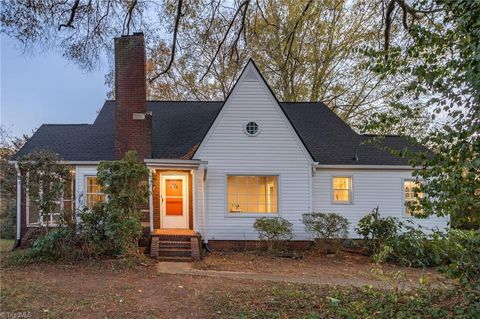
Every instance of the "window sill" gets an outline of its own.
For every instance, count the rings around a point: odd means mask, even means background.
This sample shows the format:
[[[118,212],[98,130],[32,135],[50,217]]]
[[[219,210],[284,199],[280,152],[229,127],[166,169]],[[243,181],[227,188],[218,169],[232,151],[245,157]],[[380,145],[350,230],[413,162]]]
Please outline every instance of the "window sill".
[[[31,228],[35,228],[46,227],[46,225],[38,224],[27,224],[27,226],[25,227]],[[50,228],[59,227],[59,224],[49,224],[48,227]]]
[[[400,218],[407,220],[427,220],[431,217],[430,216],[424,217],[420,217],[410,216],[404,215]]]
[[[353,205],[353,202],[349,201],[350,202],[334,202],[333,200],[332,205]]]
[[[229,218],[251,218],[270,217],[280,217],[280,214],[278,213],[231,213],[227,212],[224,216],[224,217]]]

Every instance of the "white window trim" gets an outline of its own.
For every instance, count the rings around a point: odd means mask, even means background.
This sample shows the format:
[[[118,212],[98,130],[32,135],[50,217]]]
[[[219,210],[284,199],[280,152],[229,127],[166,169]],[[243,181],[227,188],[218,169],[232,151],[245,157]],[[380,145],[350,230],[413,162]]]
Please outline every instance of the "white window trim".
[[[249,218],[270,217],[274,218],[277,217],[281,217],[281,188],[281,175],[277,173],[263,173],[259,172],[251,173],[253,172],[247,173],[239,172],[241,173],[234,172],[236,173],[224,173],[224,208],[225,212],[224,217],[229,218]],[[277,212],[273,213],[244,212],[242,213],[230,213],[228,205],[228,176],[277,176]]]
[[[354,186],[353,181],[354,183],[353,175],[331,175],[330,178],[330,191],[331,197],[330,195],[331,200],[331,204],[336,205],[353,205],[354,201],[353,199],[354,195]],[[333,179],[335,178],[349,178],[350,180],[349,196],[349,200],[347,201],[336,201],[334,198],[334,186]]]
[[[97,175],[84,175],[84,199],[84,203],[83,207],[89,209],[88,206],[88,195],[93,193],[88,193],[88,181],[87,181],[89,177],[94,177],[98,179]],[[103,194],[105,197],[105,201],[107,201],[107,196],[105,195],[106,194],[102,192],[100,193],[94,193],[96,194]]]
[[[25,211],[26,213],[26,227],[43,227],[47,225],[47,223],[44,223],[43,218],[46,216],[42,216],[41,212],[39,212],[39,220],[35,223],[31,223],[29,214],[30,212],[30,201],[27,187],[25,191],[26,203]],[[52,220],[54,215],[59,215],[62,213],[50,213],[47,215],[49,218],[48,227],[57,227],[60,225],[56,221]],[[75,193],[75,189],[73,186],[75,186],[75,177],[71,181],[72,185],[72,196],[70,201],[73,208],[76,202]],[[62,212],[64,209],[64,196],[63,191],[58,202],[60,202],[60,208]],[[73,209],[72,213],[74,214]]]

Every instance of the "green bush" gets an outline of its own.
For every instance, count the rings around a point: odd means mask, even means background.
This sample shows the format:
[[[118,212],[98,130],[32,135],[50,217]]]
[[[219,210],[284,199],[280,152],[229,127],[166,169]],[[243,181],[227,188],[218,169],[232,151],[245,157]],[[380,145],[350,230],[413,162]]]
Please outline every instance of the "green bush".
[[[139,219],[135,217],[126,217],[120,214],[104,203],[99,203],[92,208],[83,210],[80,215],[81,223],[79,226],[82,240],[84,244],[84,248],[85,253],[92,257],[97,257],[103,255],[123,256],[135,254],[137,247],[137,242],[141,234],[141,223]]]
[[[302,222],[304,223],[306,231],[312,235],[315,241],[317,247],[322,246],[326,253],[332,252],[336,253],[340,250],[341,244],[339,239],[348,237],[348,231],[349,221],[344,217],[335,213],[329,213],[314,212],[310,213],[306,213],[302,215]]]
[[[385,241],[380,243],[382,251],[383,258],[410,267],[426,267],[438,265],[445,261],[438,255],[442,253],[438,250],[434,249],[430,241],[430,237],[425,234],[421,227],[399,223],[398,228],[399,232],[394,236],[388,237]]]
[[[441,266],[441,271],[451,278],[458,279],[462,285],[480,292],[480,231],[462,230],[453,229],[448,232],[444,232],[437,230],[431,231],[427,235],[420,226],[414,225],[412,221],[402,223],[395,219],[380,217],[377,209],[362,219],[357,232],[365,237],[367,241],[375,240],[375,248],[373,258],[378,262],[390,261],[413,267],[422,267]]]
[[[282,218],[271,218],[263,217],[256,220],[253,226],[258,233],[261,240],[266,241],[268,249],[271,252],[280,250],[285,247],[285,241],[291,240],[293,237],[293,225],[288,221]]]
[[[37,262],[55,262],[60,260],[65,261],[73,261],[81,258],[81,252],[79,249],[79,240],[73,227],[58,227],[39,237],[35,240],[30,248],[18,252],[6,260],[6,265],[22,265]]]
[[[441,268],[441,271],[452,278],[458,279],[462,285],[473,289],[480,293],[480,230],[475,231],[455,230],[451,230],[447,236],[449,244],[445,245],[445,249],[448,249],[449,260],[449,264]]]
[[[397,218],[391,217],[382,218],[377,207],[369,213],[362,218],[361,218],[355,231],[364,238],[368,245],[373,251],[374,253],[378,253],[382,248],[386,241],[390,238],[396,237],[399,231],[400,223]]]
[[[12,207],[7,207],[1,212],[0,213],[0,238],[5,239],[15,239],[16,231],[16,208]]]
[[[99,203],[91,209],[84,209],[78,214],[81,221],[78,226],[84,245],[85,254],[91,257],[97,257],[106,254],[110,254],[112,249],[106,230],[109,215],[105,203]]]

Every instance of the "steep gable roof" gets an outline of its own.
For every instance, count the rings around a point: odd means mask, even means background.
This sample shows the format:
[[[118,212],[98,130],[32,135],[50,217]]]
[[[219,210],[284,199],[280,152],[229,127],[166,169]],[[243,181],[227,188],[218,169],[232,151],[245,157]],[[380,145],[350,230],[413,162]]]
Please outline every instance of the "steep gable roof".
[[[372,136],[358,134],[322,102],[279,102],[255,65],[253,61],[249,61],[244,71],[251,65],[250,73],[245,77],[260,76],[279,106],[302,145],[315,162],[324,165],[407,165],[409,160],[394,156],[384,149],[385,146],[400,150],[407,148],[414,151],[428,151],[423,147],[411,144],[405,139],[398,136],[388,136],[380,141],[380,147],[367,142]],[[221,101],[204,102],[198,101],[148,101],[146,109],[152,113],[152,157],[164,159],[191,159],[215,121],[225,103]],[[115,158],[114,142],[115,138],[115,101],[106,101],[93,124],[43,124],[12,159],[17,160],[22,156],[39,149],[48,149],[59,154],[65,161],[88,161],[111,160]]]
[[[267,103],[272,106],[274,111],[279,115],[286,128],[290,130],[292,136],[308,160],[312,161],[314,157],[306,146],[304,142],[285,112],[281,106],[277,98],[256,65],[252,59],[249,59],[248,61],[227,97],[210,128],[200,144],[193,154],[193,157],[197,153],[204,144],[204,141],[208,139],[210,134],[215,128],[215,126],[218,122],[218,118],[222,116],[227,108],[232,106],[231,105],[232,96],[236,94],[252,94],[249,92],[242,92],[241,83],[253,83],[258,88],[262,88],[255,95],[256,101],[259,101],[263,95],[270,101],[274,103]],[[260,107],[257,104],[255,112]],[[274,113],[268,113],[272,115]]]
[[[376,146],[364,142],[372,137],[358,134],[339,118],[324,104],[320,102],[314,103],[304,102],[279,103],[313,157],[319,164],[332,165],[408,165],[407,159],[399,158]],[[190,159],[215,119],[224,102],[172,101],[148,101],[147,108],[152,112],[153,158]],[[17,159],[37,149],[49,149],[59,154],[66,161],[93,161],[114,159],[115,101],[106,101],[97,118],[93,124],[48,124],[42,125],[13,159]],[[384,145],[398,149],[410,148],[416,150],[426,150],[419,146],[413,146],[400,136],[387,136],[380,142]]]

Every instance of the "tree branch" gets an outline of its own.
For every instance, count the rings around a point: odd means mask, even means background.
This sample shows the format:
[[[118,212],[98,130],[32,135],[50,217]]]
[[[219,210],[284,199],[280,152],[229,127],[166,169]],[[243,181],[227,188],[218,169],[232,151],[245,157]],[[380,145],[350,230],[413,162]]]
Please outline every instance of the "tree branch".
[[[248,7],[250,0],[244,0],[239,6],[235,12],[219,45],[205,72],[202,76],[200,80],[201,82],[209,72],[213,64],[221,49],[229,34],[231,29],[233,26],[235,22],[237,17],[242,10],[243,7],[246,6]],[[246,7],[243,13],[246,14]],[[244,18],[242,18],[242,21],[244,21]],[[243,27],[240,29],[243,30]]]
[[[168,72],[170,69],[172,65],[175,58],[178,31],[179,27],[180,19],[182,15],[182,8],[183,0],[178,0],[177,7],[177,11],[175,19],[175,23],[173,33],[172,46],[170,58],[169,62],[165,69],[150,79],[149,78],[149,83],[151,83],[157,79],[162,75]]]
[[[405,30],[409,31],[410,27],[407,22],[408,22],[408,16],[412,17],[413,20],[419,20],[419,14],[424,15],[433,14],[439,12],[443,10],[442,8],[430,9],[417,9],[407,4],[406,0],[390,0],[387,5],[387,9],[385,12],[385,19],[384,42],[384,50],[388,51],[390,43],[391,26],[394,14],[393,13],[397,4],[402,11],[402,23]]]
[[[288,39],[287,37],[287,42],[285,47],[284,52],[287,50],[287,46],[288,46],[287,57],[286,55],[285,62],[283,68],[286,66],[290,57],[297,29],[300,23],[303,19],[313,1],[314,0],[309,0],[308,2],[302,11],[301,15],[297,20],[295,24],[293,29],[289,35]]]
[[[126,35],[130,34],[129,33],[130,25],[132,19],[133,13],[133,11],[138,2],[138,0],[133,0],[133,1],[129,7],[127,13],[125,17],[123,26],[122,31],[123,34],[125,34],[125,26],[127,30]]]
[[[58,28],[59,32],[60,31],[62,27],[70,28],[74,28],[74,26],[72,24],[74,20],[79,4],[80,0],[76,0],[73,5],[71,9],[71,11],[69,19],[66,24],[60,24]]]

